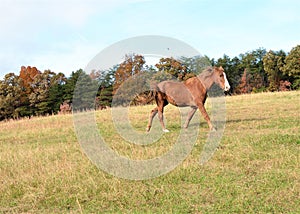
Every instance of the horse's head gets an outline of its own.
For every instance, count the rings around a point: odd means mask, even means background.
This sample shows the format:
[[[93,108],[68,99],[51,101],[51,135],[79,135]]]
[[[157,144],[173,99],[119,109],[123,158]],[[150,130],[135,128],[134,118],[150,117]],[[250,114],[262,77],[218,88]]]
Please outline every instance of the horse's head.
[[[220,86],[224,91],[229,91],[230,87],[228,80],[227,81],[226,75],[223,68],[222,67],[222,66],[218,67],[214,67],[214,82]]]

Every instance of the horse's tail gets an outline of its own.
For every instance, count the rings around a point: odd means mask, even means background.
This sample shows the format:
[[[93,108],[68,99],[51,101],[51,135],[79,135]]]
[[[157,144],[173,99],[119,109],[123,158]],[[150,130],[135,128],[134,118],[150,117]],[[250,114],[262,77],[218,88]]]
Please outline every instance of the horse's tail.
[[[155,83],[151,83],[150,86],[150,90],[147,97],[148,97],[148,102],[146,103],[150,103],[154,101],[152,100],[155,100],[155,98],[159,90],[158,85],[157,87],[157,83],[153,82]]]

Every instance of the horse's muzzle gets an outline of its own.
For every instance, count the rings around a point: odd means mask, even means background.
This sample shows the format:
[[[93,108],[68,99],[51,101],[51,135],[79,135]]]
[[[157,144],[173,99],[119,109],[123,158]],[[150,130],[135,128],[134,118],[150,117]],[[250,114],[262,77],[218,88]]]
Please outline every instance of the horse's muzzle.
[[[230,86],[228,85],[227,87],[225,84],[224,91],[227,92],[230,90]]]

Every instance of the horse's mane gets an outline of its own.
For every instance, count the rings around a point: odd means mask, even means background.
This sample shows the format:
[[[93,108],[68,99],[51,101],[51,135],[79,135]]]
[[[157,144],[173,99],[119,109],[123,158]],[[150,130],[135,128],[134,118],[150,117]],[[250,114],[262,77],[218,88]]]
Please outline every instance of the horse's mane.
[[[214,70],[213,69],[212,67],[208,67],[202,71],[197,77],[202,78],[200,79],[205,79],[209,77],[211,77],[211,75],[212,75]]]

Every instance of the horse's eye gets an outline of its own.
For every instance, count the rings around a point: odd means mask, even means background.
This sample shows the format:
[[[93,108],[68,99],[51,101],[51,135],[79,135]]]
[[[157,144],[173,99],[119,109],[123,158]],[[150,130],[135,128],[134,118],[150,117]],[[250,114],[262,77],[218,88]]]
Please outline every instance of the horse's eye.
[[[220,77],[223,77],[225,75],[221,74]]]

